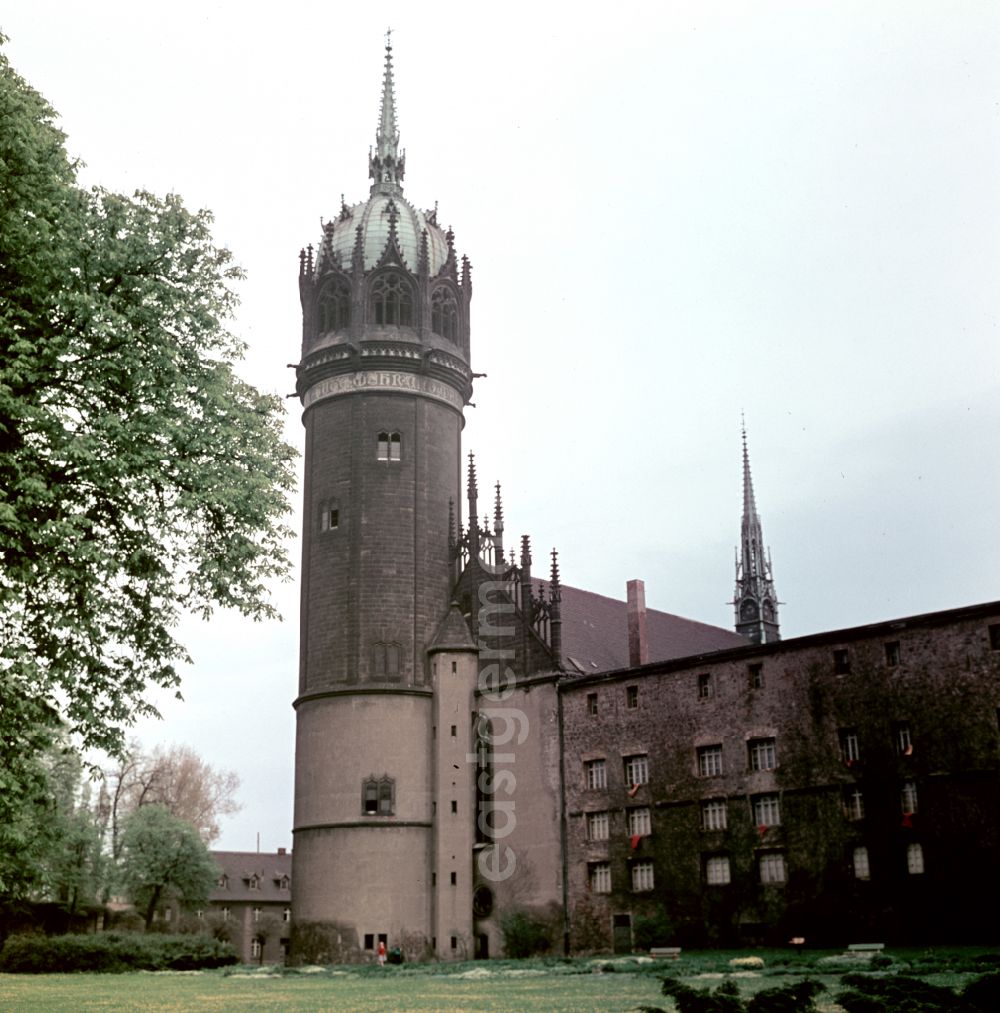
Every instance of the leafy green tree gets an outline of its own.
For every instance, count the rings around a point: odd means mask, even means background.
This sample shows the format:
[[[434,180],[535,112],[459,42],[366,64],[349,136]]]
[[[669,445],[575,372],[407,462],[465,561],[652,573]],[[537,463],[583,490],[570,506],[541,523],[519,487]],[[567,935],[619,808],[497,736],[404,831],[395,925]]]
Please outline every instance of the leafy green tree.
[[[237,300],[232,286],[241,276],[228,251],[213,244],[208,212],[190,213],[177,196],[123,195],[79,186],[49,105],[14,72],[0,50],[0,700],[0,743],[28,738],[41,715],[60,714],[83,746],[122,752],[126,724],[155,710],[145,697],[149,686],[178,687],[177,665],[188,657],[173,633],[182,613],[210,614],[214,607],[234,608],[257,619],[274,615],[265,585],[287,574],[285,495],[292,485],[292,449],[281,440],[281,399],[263,395],[236,375],[232,366],[245,349],[228,328]]]
[[[143,917],[148,931],[158,904],[175,895],[187,906],[204,905],[219,874],[218,869],[197,832],[189,823],[173,815],[162,805],[141,806],[129,817],[123,834],[120,867],[121,880],[127,894]]]

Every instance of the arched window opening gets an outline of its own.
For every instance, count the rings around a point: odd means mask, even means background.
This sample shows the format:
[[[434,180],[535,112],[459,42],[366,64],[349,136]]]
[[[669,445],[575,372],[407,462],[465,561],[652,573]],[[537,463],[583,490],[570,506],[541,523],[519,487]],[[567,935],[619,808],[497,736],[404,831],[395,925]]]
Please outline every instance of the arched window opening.
[[[321,333],[328,333],[349,327],[351,322],[351,297],[349,285],[342,279],[326,286],[321,294],[319,304],[319,320]]]
[[[412,295],[409,284],[398,274],[383,274],[371,286],[371,310],[373,322],[377,325],[412,326]]]
[[[371,775],[363,783],[363,811],[365,815],[386,816],[392,815],[394,811],[394,796],[395,784],[394,779],[385,774],[380,777]]]
[[[377,460],[397,462],[401,460],[401,435],[397,432],[388,432],[384,431],[378,433],[377,440]]]
[[[432,296],[431,317],[432,331],[437,334],[456,343],[458,335],[458,308],[456,299],[450,289],[443,287],[439,287],[434,292]]]
[[[385,642],[378,642],[373,645],[372,652],[372,676],[376,679],[389,679],[394,680],[399,678],[401,666],[401,649],[399,643]]]

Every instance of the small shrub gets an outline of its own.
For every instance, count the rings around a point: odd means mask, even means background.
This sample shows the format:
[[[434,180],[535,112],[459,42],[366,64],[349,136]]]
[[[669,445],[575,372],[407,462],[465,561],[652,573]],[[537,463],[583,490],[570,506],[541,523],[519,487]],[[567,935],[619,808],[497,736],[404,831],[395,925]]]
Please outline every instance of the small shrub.
[[[747,1013],[811,1013],[815,1010],[814,997],[826,989],[822,983],[809,979],[804,980],[777,988],[762,990],[752,997],[747,1004]]]
[[[633,937],[634,945],[637,950],[647,950],[653,947],[670,945],[674,936],[674,927],[663,907],[660,906],[650,914],[637,914],[633,920]]]
[[[97,934],[44,937],[35,934],[9,937],[0,953],[0,971],[11,973],[98,972],[115,973],[137,970],[193,970],[220,967],[237,963],[232,947],[206,936],[138,935],[111,932]]]
[[[723,981],[714,992],[706,990],[697,990],[673,978],[665,978],[662,984],[662,992],[673,999],[679,1013],[745,1013],[745,1008],[738,996],[738,988],[733,981]]]
[[[516,909],[503,914],[500,924],[503,939],[505,956],[512,958],[522,958],[547,952],[551,946],[551,942],[548,921],[523,909]]]
[[[844,977],[843,982],[852,986],[854,991],[839,994],[835,1000],[849,1013],[933,1013],[960,1009],[960,1000],[951,989],[906,976],[874,977],[856,974]]]

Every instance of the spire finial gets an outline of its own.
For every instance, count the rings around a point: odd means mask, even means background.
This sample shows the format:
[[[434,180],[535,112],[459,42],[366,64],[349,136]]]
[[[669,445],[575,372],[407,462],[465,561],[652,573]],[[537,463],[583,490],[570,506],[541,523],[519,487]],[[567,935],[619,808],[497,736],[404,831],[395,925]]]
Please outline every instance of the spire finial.
[[[478,502],[478,491],[474,455],[470,450],[469,459],[467,496],[468,500],[468,519],[470,542],[470,553],[476,557],[479,552],[479,538],[480,530],[477,510]]]
[[[393,29],[389,28],[386,32],[385,63],[379,120],[374,152],[370,154],[369,176],[373,180],[372,193],[380,192],[399,195],[405,169],[405,152],[398,150],[399,138],[395,102],[391,36]]]

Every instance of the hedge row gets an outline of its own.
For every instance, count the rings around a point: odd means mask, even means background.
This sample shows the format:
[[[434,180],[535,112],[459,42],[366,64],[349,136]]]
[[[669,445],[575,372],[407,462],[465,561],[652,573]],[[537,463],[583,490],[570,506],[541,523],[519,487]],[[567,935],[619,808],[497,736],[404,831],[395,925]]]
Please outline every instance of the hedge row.
[[[0,952],[0,972],[16,973],[91,972],[117,973],[138,970],[193,970],[220,967],[237,963],[237,958],[231,944],[203,935],[149,935],[110,932],[97,934],[53,936],[49,937],[36,934],[9,936]]]

